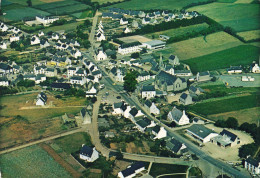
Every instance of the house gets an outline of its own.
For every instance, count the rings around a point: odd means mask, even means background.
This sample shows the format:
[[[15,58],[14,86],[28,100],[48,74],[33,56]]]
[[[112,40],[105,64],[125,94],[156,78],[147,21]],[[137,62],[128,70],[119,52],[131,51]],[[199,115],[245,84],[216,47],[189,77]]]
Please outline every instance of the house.
[[[135,123],[135,119],[133,118],[145,115],[140,111],[142,110],[138,110],[134,107],[130,109],[132,110],[129,111],[129,114],[127,118],[129,119],[134,123]]]
[[[75,67],[69,67],[67,70],[67,76],[70,77],[75,75],[78,69]]]
[[[9,65],[4,63],[0,63],[0,73],[9,74],[7,73],[12,73],[13,72],[13,68]]]
[[[191,71],[192,70],[175,70],[175,75],[180,77],[184,76],[188,77],[186,76],[192,76],[193,75]]]
[[[236,73],[234,74],[241,73],[242,73],[242,66],[231,66],[231,67],[227,69],[227,70],[229,74],[233,74]]]
[[[104,132],[105,138],[114,138],[115,136],[115,134],[114,133],[109,131],[106,131]]]
[[[240,138],[238,136],[231,132],[225,129],[223,129],[223,131],[217,136],[211,139],[211,142],[214,143],[219,146],[224,148],[231,147],[232,147],[240,143]]]
[[[133,28],[138,28],[139,26],[138,22],[135,20],[133,20],[132,24],[131,24]]]
[[[180,97],[179,102],[184,105],[188,105],[193,103],[193,100],[191,95],[190,94],[182,93]]]
[[[95,148],[96,147],[92,148],[87,146],[83,144],[81,149],[80,152],[80,159],[85,160],[87,162],[93,162],[99,158],[99,155]]]
[[[260,68],[258,64],[254,62],[251,66],[250,69],[252,73],[260,73]]]
[[[77,76],[83,76],[81,77],[86,76],[86,70],[82,68],[79,68],[74,75]]]
[[[134,42],[128,43],[124,43],[119,46],[118,49],[118,53],[124,55],[133,53],[138,52],[140,52],[142,48],[141,49],[142,45],[140,42],[136,41]]]
[[[172,75],[176,75],[175,74],[174,66],[170,65],[165,65],[164,70],[166,72]]]
[[[71,84],[67,83],[52,83],[51,86],[52,90],[59,91],[64,91],[71,88]]]
[[[0,86],[9,86],[9,82],[7,78],[5,77],[0,77]]]
[[[174,109],[173,107],[172,111],[169,112],[167,116],[168,120],[173,121],[177,124],[180,125],[185,125],[190,123],[189,120],[188,116],[186,115],[185,110],[181,111],[174,106]]]
[[[151,40],[153,41],[144,42],[143,45],[148,49],[154,50],[157,49],[161,49],[165,47],[166,43],[166,42],[159,40]]]
[[[174,65],[180,65],[179,58],[175,55],[171,55],[169,58],[169,64],[176,66]]]
[[[55,21],[59,20],[59,18],[57,17],[50,17],[40,16],[36,16],[36,21],[40,22],[41,23],[45,26],[46,26],[54,22]]]
[[[101,77],[102,79],[102,74],[100,70],[96,70],[92,72],[92,76],[93,75],[95,79],[94,78],[94,82],[96,78],[98,81]]]
[[[35,35],[33,36],[32,36],[31,40],[30,44],[31,42],[31,45],[35,45],[40,44],[40,38]]]
[[[198,82],[208,81],[211,80],[212,76],[211,78],[209,71],[205,71],[207,72],[200,72],[202,73],[198,72],[197,74],[196,79]]]
[[[46,78],[47,77],[53,77],[57,76],[57,69],[55,68],[47,68],[45,71]]]
[[[170,91],[179,91],[183,90],[187,88],[187,83],[185,79],[184,78],[180,78],[172,75],[164,71],[161,71],[156,75],[155,80],[155,84],[156,88],[160,89],[160,90],[169,92]]]
[[[145,12],[141,11],[139,11],[138,15],[141,19],[142,18],[146,16]]]
[[[190,127],[186,129],[187,133],[203,143],[207,143],[208,142],[214,137],[218,136],[218,134],[210,129],[207,128],[203,125],[199,124],[195,124]]]
[[[205,92],[204,90],[199,87],[191,86],[190,85],[189,92],[191,94],[199,95]]]
[[[193,119],[193,124],[205,124],[205,121],[196,117]]]
[[[71,56],[77,59],[77,58],[81,57],[82,54],[81,53],[79,50],[71,50],[70,52]]]
[[[138,75],[137,80],[139,82],[145,81],[150,79],[151,76],[150,75],[147,71],[143,71]]]
[[[142,20],[142,24],[145,25],[150,23],[151,19],[152,18],[143,18]]]
[[[107,54],[102,50],[104,49],[98,49],[98,51],[96,53],[96,60],[101,61],[102,60],[106,60],[107,58]]]
[[[105,35],[103,33],[99,33],[96,35],[97,41],[99,41],[106,40]]]
[[[155,17],[160,17],[161,16],[160,11],[155,11],[157,12],[154,12]]]
[[[43,31],[39,31],[41,32],[38,32],[38,37],[44,36],[44,32]]]
[[[155,97],[156,95],[155,87],[153,86],[143,86],[141,90],[141,94],[142,98],[145,98],[149,99]]]
[[[86,97],[96,97],[97,93],[97,89],[93,86],[92,87],[90,90],[86,91]]]
[[[136,176],[136,175],[144,170],[145,170],[145,164],[142,162],[137,162],[133,164],[126,169],[118,173],[118,177],[121,178],[131,178]]]
[[[70,82],[71,84],[75,84],[84,85],[86,82],[86,78],[84,77],[78,76],[74,76],[70,78]]]
[[[125,27],[123,30],[123,31],[125,34],[130,33],[132,32],[129,27]]]
[[[167,132],[164,127],[161,127],[157,125],[152,129],[152,134],[154,135],[153,139],[158,139],[165,138],[167,136]]]
[[[5,25],[5,24],[1,22],[0,25],[0,29],[2,32],[6,32],[8,29],[7,25]]]
[[[186,149],[188,147],[184,146],[186,145],[173,138],[169,140],[166,142],[166,148],[170,150],[172,152],[176,154],[178,154],[183,153]]]
[[[120,21],[120,25],[124,25],[128,24],[128,23],[127,19],[123,18],[121,18]]]
[[[44,81],[46,81],[46,77],[45,74],[38,74],[37,76],[36,74],[35,80],[35,84],[39,84]]]
[[[0,42],[0,49],[7,49],[7,45],[6,42]]]
[[[11,41],[9,42],[19,41],[20,39],[20,38],[17,34],[13,34],[11,35],[9,40]]]
[[[152,122],[151,120],[147,118],[144,118],[139,120],[135,123],[136,125],[136,127],[140,132],[144,133],[146,128],[157,126],[156,125],[153,120]]]
[[[122,101],[123,102],[114,103],[112,107],[113,107],[113,111],[112,114],[117,115],[122,115],[127,108],[127,107],[126,103]]]
[[[168,10],[164,10],[162,13],[162,16],[168,16],[169,12]]]
[[[160,111],[155,104],[155,103],[148,100],[146,100],[144,104],[145,109],[148,111],[150,111],[148,112],[155,115],[159,115],[160,113]]]
[[[163,35],[159,35],[159,38],[163,40],[169,40],[171,38],[169,36]]]
[[[41,65],[39,66],[34,66],[34,74],[37,74],[35,75],[40,74],[45,74],[46,66],[45,65]]]
[[[47,97],[45,93],[42,92],[38,94],[37,97],[36,102],[36,106],[42,106],[46,105],[47,99]]]
[[[82,124],[90,124],[91,122],[91,116],[88,110],[86,109],[88,108],[82,108],[80,112],[80,117],[82,121]]]
[[[50,46],[49,42],[47,41],[49,40],[45,40],[43,39],[41,40],[40,41],[40,48],[45,48]]]
[[[260,161],[255,159],[250,156],[249,155],[245,161],[244,166],[251,174],[256,175],[260,174]]]
[[[54,40],[58,40],[59,38],[59,34],[55,32],[54,34],[53,32],[51,38]]]

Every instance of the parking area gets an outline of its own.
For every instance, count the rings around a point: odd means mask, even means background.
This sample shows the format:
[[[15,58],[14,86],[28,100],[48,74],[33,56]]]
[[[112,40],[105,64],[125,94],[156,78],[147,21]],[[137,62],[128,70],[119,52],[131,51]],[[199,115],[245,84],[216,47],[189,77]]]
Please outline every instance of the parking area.
[[[224,83],[229,85],[226,86],[233,87],[260,87],[260,74],[255,74],[249,73],[251,74],[241,74],[227,75],[223,75],[219,76],[220,78],[223,82]],[[255,81],[242,81],[242,76],[248,76],[246,77],[250,76],[255,79],[253,80]]]

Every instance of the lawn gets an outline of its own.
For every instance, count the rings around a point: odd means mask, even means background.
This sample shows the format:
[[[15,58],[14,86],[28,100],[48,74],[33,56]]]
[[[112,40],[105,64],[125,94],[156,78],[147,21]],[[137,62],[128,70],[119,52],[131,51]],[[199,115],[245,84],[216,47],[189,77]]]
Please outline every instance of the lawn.
[[[180,173],[186,173],[186,171],[188,167],[188,166],[181,165],[167,164],[153,163],[151,169],[150,173],[149,174],[154,177],[156,177],[163,174]]]
[[[70,23],[58,26],[49,27],[41,30],[46,33],[46,32],[53,31],[58,31],[65,30],[66,32],[75,30],[77,27],[79,25],[84,23],[84,21],[82,21],[78,22]]]
[[[260,39],[260,30],[254,30],[250,31],[240,32],[237,34],[242,37],[247,41],[251,40]]]
[[[189,65],[193,73],[195,73],[203,71],[221,69],[227,68],[231,66],[246,65],[250,65],[253,61],[257,61],[259,57],[259,48],[254,46],[248,45],[242,45],[235,47],[224,50],[207,55],[198,57],[183,61],[185,63]]]
[[[43,149],[36,145],[19,150],[6,154],[0,156],[1,172],[3,177],[7,178],[18,177],[35,177],[40,178],[51,177],[55,178],[56,177],[62,177],[66,178],[71,177],[69,173],[65,171],[65,169],[60,165],[50,156]]]
[[[153,38],[159,38],[159,35],[165,35],[171,37],[175,37],[179,36],[184,35],[191,32],[199,32],[209,27],[209,25],[205,23],[200,24],[194,25],[193,25],[185,27],[181,27],[176,29],[172,29],[164,31],[157,32],[144,35],[149,38],[155,37]]]
[[[220,99],[207,101],[207,100],[203,102],[199,103],[189,106],[189,109],[198,113],[202,114],[206,116],[208,115],[221,113],[233,111],[238,111],[242,109],[253,108],[259,106],[260,96],[260,94],[252,93],[254,94],[249,94],[245,96],[240,96],[229,98]]]
[[[233,3],[211,3],[206,5],[196,6],[189,9],[187,10],[191,11],[194,10],[207,16],[211,18],[225,26],[229,26],[233,28],[237,31],[239,32],[244,31],[255,30],[260,28],[259,21],[259,15],[260,17],[259,11],[260,5],[258,4],[249,4],[243,3],[245,4]]]
[[[79,150],[82,146],[82,144],[85,144],[89,146],[92,146],[91,140],[90,136],[87,133],[81,132],[70,135],[62,137],[54,140],[54,143],[58,145],[62,150],[68,154],[74,153],[75,152]]]
[[[155,52],[158,54],[162,53],[164,57],[168,57],[172,54],[174,54],[178,56],[180,60],[184,60],[197,57],[202,56],[234,47],[243,44],[242,42],[230,35],[224,32],[216,32],[218,33],[211,34],[206,36],[206,38],[202,36],[174,43],[167,45],[165,49]]]
[[[192,3],[200,2],[204,2],[208,0],[181,0],[183,1],[177,0],[165,0],[161,1],[155,0],[130,0],[132,1],[128,1],[110,6],[111,7],[116,7],[126,9],[137,10],[141,10],[160,9],[168,9],[172,10],[176,9],[179,10],[188,5]]]

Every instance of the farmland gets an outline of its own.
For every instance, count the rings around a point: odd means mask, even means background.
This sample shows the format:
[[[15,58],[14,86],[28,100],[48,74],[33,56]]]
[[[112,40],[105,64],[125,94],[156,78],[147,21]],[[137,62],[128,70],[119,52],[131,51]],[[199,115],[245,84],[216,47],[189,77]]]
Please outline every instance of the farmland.
[[[165,0],[161,1],[155,0],[130,0],[132,1],[128,1],[121,3],[113,5],[110,7],[115,7],[127,9],[136,10],[141,10],[160,9],[169,9],[173,10],[175,9],[179,10],[188,5],[192,3],[200,2],[204,2],[208,0],[192,0],[192,2],[189,0],[181,0],[183,1],[175,0]]]
[[[186,171],[188,167],[188,166],[181,165],[167,164],[153,163],[152,166],[150,173],[151,176],[156,177],[163,174],[180,173],[186,173]],[[178,177],[181,177],[181,175],[178,175]],[[186,177],[185,174],[184,177]]]
[[[223,25],[226,26],[232,27],[234,29],[239,32],[259,29],[260,25],[259,24],[259,4],[249,4],[227,3],[211,3],[206,5],[196,6],[189,9],[187,10],[191,11],[194,10],[207,16],[213,19]]]
[[[202,71],[211,70],[222,69],[230,67],[231,64],[232,66],[239,65],[248,65],[252,63],[253,61],[257,61],[259,56],[258,57],[259,48],[254,46],[248,45],[243,45],[231,48],[221,51],[217,52],[207,55],[183,61],[191,67],[193,73],[201,72]]]
[[[242,37],[247,41],[251,40],[260,39],[260,30],[251,30],[253,31],[239,32],[238,35]]]
[[[231,48],[243,44],[242,42],[230,35],[224,32],[216,32],[218,33],[211,34],[204,37],[203,36],[190,39],[171,44],[167,45],[167,48],[164,49],[160,51],[157,51],[157,53],[162,53],[166,58],[170,56],[173,53],[178,56],[180,60],[184,60],[201,56],[224,50],[228,48]]]
[[[42,29],[43,32],[56,31],[58,31],[65,30],[66,32],[75,30],[77,27],[79,25],[85,23],[82,21],[78,21],[80,22],[75,22],[62,25],[58,26],[54,26]]]
[[[16,177],[39,177],[37,178],[43,177],[41,178],[46,177],[46,173],[48,173],[48,177],[65,177],[63,178],[71,177],[69,173],[66,172],[64,168],[54,161],[54,159],[50,156],[43,149],[36,145],[33,146],[29,147],[16,151],[6,154],[0,156],[0,159],[2,176],[7,178]]]
[[[179,36],[184,35],[193,31],[194,32],[200,32],[200,31],[205,29],[209,27],[209,25],[205,23],[201,24],[193,25],[190,26],[177,28],[178,29],[172,29],[164,31],[163,31],[152,33],[145,35],[149,38],[153,38],[151,37],[158,38],[159,38],[159,35],[165,35],[171,37],[175,37]]]
[[[98,2],[100,4],[108,3],[108,2],[112,3],[115,2],[119,2],[123,0],[93,0],[90,2]]]
[[[71,15],[77,18],[82,19],[89,17],[93,17],[94,15],[94,11],[92,10],[88,10],[86,11],[80,12],[72,14]]]

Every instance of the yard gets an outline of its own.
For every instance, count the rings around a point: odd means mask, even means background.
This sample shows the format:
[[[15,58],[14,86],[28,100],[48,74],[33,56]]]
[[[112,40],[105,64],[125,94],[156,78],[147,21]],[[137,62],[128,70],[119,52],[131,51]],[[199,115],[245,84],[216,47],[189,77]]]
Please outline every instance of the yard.
[[[219,3],[215,2],[217,3],[212,3],[204,5],[193,7],[187,10],[192,11],[196,11],[209,17],[220,23],[220,24],[234,28],[235,30],[239,32],[259,29],[260,25],[259,24],[259,4],[235,3]]]
[[[186,171],[188,168],[188,166],[181,165],[167,164],[153,163],[151,169],[150,173],[149,173],[151,176],[156,177],[160,175],[166,174],[181,173],[186,173]],[[178,175],[178,177],[182,178],[182,175]],[[186,177],[186,175],[183,175],[183,177]]]
[[[53,177],[53,178],[57,177],[62,177],[66,178],[71,177],[69,173],[65,171],[65,169],[60,165],[50,156],[43,149],[36,145],[19,150],[6,154],[0,156],[1,172],[3,177],[9,178],[16,177],[30,177],[45,178],[47,173],[48,177]]]
[[[254,46],[248,45],[239,45],[241,46],[234,47],[210,54],[198,57],[189,59],[184,61],[183,62],[189,65],[193,73],[201,72],[203,71],[229,68],[230,66],[249,65],[254,61],[257,61],[259,57],[259,48]]]
[[[167,45],[165,49],[156,52],[159,53],[157,54],[162,53],[164,57],[168,57],[172,54],[174,54],[178,56],[180,60],[184,60],[197,57],[206,55],[220,51],[225,50],[229,48],[235,47],[243,44],[242,42],[230,35],[224,32],[216,32],[218,33],[211,34],[204,37],[203,36],[190,39],[171,44]]]

